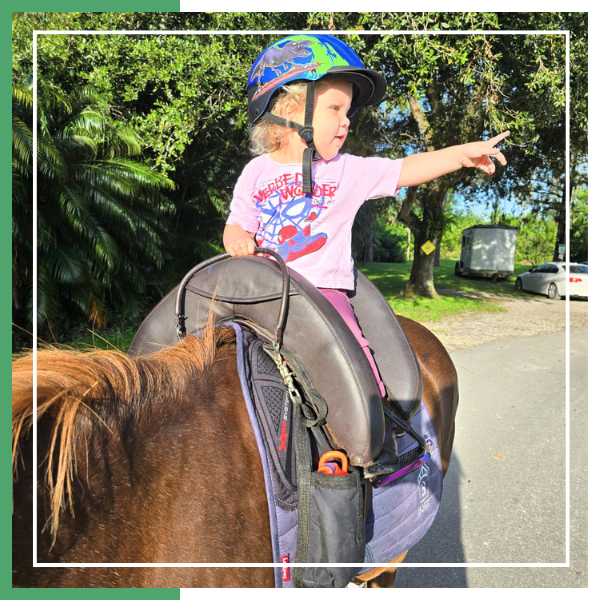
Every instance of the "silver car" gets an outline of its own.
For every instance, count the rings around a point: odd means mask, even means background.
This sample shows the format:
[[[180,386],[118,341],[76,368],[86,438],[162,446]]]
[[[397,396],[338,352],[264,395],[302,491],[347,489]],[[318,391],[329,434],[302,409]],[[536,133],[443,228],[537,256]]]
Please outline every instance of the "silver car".
[[[531,269],[517,277],[515,284],[516,290],[543,294],[552,299],[557,299],[566,296],[567,278],[567,262],[549,262]],[[576,263],[568,264],[569,272],[569,292],[571,296],[588,297],[588,269],[587,265]]]

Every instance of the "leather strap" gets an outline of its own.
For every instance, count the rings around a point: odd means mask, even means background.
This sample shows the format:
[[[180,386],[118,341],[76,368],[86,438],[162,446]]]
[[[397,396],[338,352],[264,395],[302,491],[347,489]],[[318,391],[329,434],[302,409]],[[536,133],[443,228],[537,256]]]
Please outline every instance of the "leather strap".
[[[305,107],[305,124],[301,125],[293,121],[277,116],[267,111],[263,116],[264,119],[273,123],[296,130],[303,141],[307,144],[307,148],[303,152],[302,164],[303,190],[304,193],[312,196],[313,191],[312,178],[312,162],[319,158],[314,142],[314,129],[312,124],[315,104],[314,83],[308,80]]]
[[[289,303],[290,279],[289,273],[286,265],[282,258],[275,251],[265,248],[254,248],[254,254],[267,254],[274,258],[278,264],[282,275],[282,287],[280,311],[274,337],[277,345],[281,347],[283,340],[283,336],[287,320]],[[185,322],[187,318],[185,314],[185,301],[187,285],[194,275],[216,263],[229,258],[230,254],[226,253],[208,259],[191,269],[184,277],[179,286],[176,300],[175,313],[177,320],[177,333],[180,340],[186,336],[186,332]]]

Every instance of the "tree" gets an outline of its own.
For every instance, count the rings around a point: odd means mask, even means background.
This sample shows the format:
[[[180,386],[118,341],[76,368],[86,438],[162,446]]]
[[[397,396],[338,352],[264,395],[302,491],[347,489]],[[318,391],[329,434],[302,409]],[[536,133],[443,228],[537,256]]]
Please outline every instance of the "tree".
[[[51,124],[40,144],[51,138],[54,152],[63,153],[67,150],[61,123],[56,122],[54,111],[61,109],[59,120],[69,118],[58,98],[73,98],[79,89],[95,89],[95,100],[102,105],[103,132],[74,133],[78,141],[90,137],[88,150],[96,143],[100,160],[108,146],[98,138],[128,123],[128,136],[136,142],[126,150],[144,161],[137,175],[146,177],[145,188],[135,191],[136,203],[130,203],[129,224],[146,219],[146,234],[134,234],[116,220],[111,226],[96,222],[80,226],[79,232],[100,241],[93,246],[99,254],[86,256],[89,278],[82,286],[83,268],[77,261],[82,258],[70,244],[60,245],[53,236],[39,238],[46,254],[54,253],[52,278],[40,263],[40,317],[55,320],[64,297],[81,308],[87,303],[86,313],[98,323],[104,323],[107,309],[135,312],[149,292],[148,283],[158,284],[157,299],[197,261],[218,252],[227,203],[227,183],[233,187],[246,131],[243,60],[260,41],[252,38],[224,36],[88,36],[80,34],[72,36],[38,36],[38,88],[50,101],[45,108]],[[174,21],[184,18],[179,13],[166,15],[143,15],[75,13],[15,13],[13,20],[13,80],[19,87],[32,76],[31,33],[33,29],[114,29],[138,26],[143,29],[181,29]],[[15,187],[17,211],[23,213],[14,226],[13,278],[19,291],[14,296],[17,310],[26,310],[26,287],[31,298],[31,190],[22,185]],[[75,161],[91,159],[85,147],[71,148],[65,156],[65,170],[71,170]],[[172,190],[170,202],[150,191],[152,180]],[[54,228],[64,215],[40,212],[40,228],[52,216]],[[88,216],[93,207],[88,199],[81,200],[78,217]],[[45,201],[38,185],[38,206]],[[229,81],[219,86],[223,74],[228,74]],[[32,183],[23,174],[17,183]],[[180,184],[178,191],[165,174]],[[55,180],[45,193],[55,192]],[[70,172],[65,175],[69,185],[73,182]],[[80,191],[91,189],[82,181]]]
[[[518,74],[513,65],[526,59],[536,67],[536,78],[529,81],[524,76],[518,83],[523,102],[528,102],[530,118],[535,125],[532,129],[531,145],[517,155],[509,174],[513,196],[520,199],[526,210],[552,214],[557,224],[553,259],[558,260],[559,245],[564,244],[567,233],[566,206],[573,201],[573,190],[587,182],[587,168],[588,96],[587,92],[588,70],[587,13],[498,13],[499,25],[511,29],[569,30],[570,63],[569,68],[570,94],[570,108],[569,189],[566,188],[566,155],[565,151],[566,133],[566,51],[560,51],[564,36],[533,36],[527,39],[526,52],[515,48],[509,37],[506,41],[505,63]]]
[[[263,47],[278,36],[260,35],[177,35],[163,34],[148,36],[79,34],[72,36],[38,36],[38,67],[40,81],[52,81],[65,93],[82,86],[93,87],[109,106],[113,116],[128,123],[138,133],[145,163],[170,177],[178,187],[168,195],[176,210],[166,225],[169,233],[163,240],[166,257],[162,270],[156,275],[160,280],[159,296],[175,285],[183,274],[199,261],[221,251],[221,236],[234,184],[244,165],[250,158],[247,148],[248,119],[245,86],[250,57],[257,56]],[[169,30],[303,28],[305,20],[303,14],[273,13],[78,13],[64,29],[116,30],[120,29]],[[31,28],[43,29],[54,24],[34,13],[28,17]],[[24,59],[18,63],[27,67],[29,63]],[[20,18],[20,27],[25,27],[24,18]]]
[[[561,137],[564,133],[564,46],[562,36],[441,35],[446,30],[555,29],[572,28],[577,45],[572,47],[572,124],[578,156],[586,156],[587,117],[583,117],[587,105],[586,18],[580,13],[16,13],[13,17],[13,82],[21,89],[31,71],[31,29],[119,30],[236,30],[301,29],[388,30],[417,30],[437,35],[357,35],[344,38],[358,51],[367,66],[385,72],[390,88],[384,105],[360,112],[352,127],[354,139],[347,142],[349,151],[398,157],[477,139],[511,128],[509,166],[491,180],[478,173],[462,172],[407,191],[400,199],[398,219],[409,226],[416,251],[408,291],[435,296],[433,277],[434,255],[424,256],[419,248],[428,238],[438,246],[449,220],[443,206],[450,189],[476,201],[486,201],[480,190],[490,190],[489,198],[512,194],[531,198],[531,179],[556,182],[560,198]],[[130,125],[139,137],[137,158],[154,171],[169,175],[178,188],[168,193],[176,212],[162,216],[162,269],[153,267],[162,294],[194,263],[220,250],[220,236],[235,179],[249,157],[246,150],[247,114],[244,86],[250,62],[265,46],[280,35],[174,36],[163,33],[155,36],[38,36],[38,79],[60,97],[69,98],[79,88],[93,87],[105,108],[108,121]],[[355,223],[356,238],[372,240],[376,220],[383,219],[378,210]],[[25,135],[17,152],[26,153],[27,140]],[[119,240],[125,253],[131,240]],[[542,212],[549,206],[539,203]]]
[[[427,239],[438,245],[447,222],[444,217],[444,200],[450,189],[481,201],[482,195],[477,193],[484,185],[495,197],[531,192],[531,178],[537,173],[559,174],[561,159],[564,166],[565,82],[565,48],[563,35],[497,35],[447,36],[431,35],[358,36],[352,40],[369,66],[384,72],[389,82],[385,108],[381,113],[387,142],[380,150],[394,156],[419,151],[429,151],[493,135],[509,128],[513,134],[507,142],[510,165],[488,181],[479,173],[458,172],[406,192],[399,215],[400,220],[408,225],[414,235],[415,255],[407,292],[427,296],[435,296],[433,277],[434,254],[423,254],[419,248]],[[583,31],[585,20],[580,13],[545,13],[536,21],[538,13],[338,13],[333,16],[321,13],[312,16],[312,22],[321,26],[332,20],[337,28],[361,30],[378,29],[436,31],[451,30],[562,29],[566,23],[580,31],[578,53],[588,46]],[[577,110],[582,111],[586,104],[583,82],[587,81],[587,67],[573,64]],[[587,132],[586,120],[580,117],[577,121],[580,140],[584,140]]]
[[[551,259],[553,253],[554,241],[556,234],[556,224],[550,215],[531,214],[523,216],[519,219],[511,219],[508,224],[514,225],[518,227],[516,254],[516,260],[520,262],[526,262],[533,265],[538,265]]]
[[[574,262],[580,262],[588,259],[588,188],[578,188],[573,194],[570,215],[570,260]]]
[[[111,119],[107,108],[93,91],[83,87],[66,96],[48,87],[38,96],[38,224],[38,244],[36,250],[31,245],[32,168],[31,89],[15,87],[13,91],[13,211],[13,304],[25,323],[31,319],[31,292],[30,278],[33,251],[37,250],[38,266],[38,324],[53,326],[66,311],[77,309],[96,325],[106,324],[106,308],[109,297],[114,306],[133,313],[140,308],[149,274],[165,260],[161,246],[162,219],[171,209],[171,205],[159,190],[173,186],[167,177],[130,158],[140,153],[139,140],[131,129]]]

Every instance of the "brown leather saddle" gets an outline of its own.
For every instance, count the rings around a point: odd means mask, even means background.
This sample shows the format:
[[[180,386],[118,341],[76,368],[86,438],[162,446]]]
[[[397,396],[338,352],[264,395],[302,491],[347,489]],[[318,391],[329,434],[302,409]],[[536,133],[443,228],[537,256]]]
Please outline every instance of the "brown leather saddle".
[[[135,357],[156,351],[179,342],[183,331],[194,332],[205,328],[211,309],[216,323],[231,321],[245,322],[275,333],[275,338],[300,359],[314,386],[327,403],[327,426],[334,445],[346,451],[352,463],[359,466],[369,465],[378,456],[382,448],[385,434],[384,412],[378,388],[363,350],[340,315],[314,285],[290,268],[274,253],[269,252],[277,260],[255,256],[235,258],[221,255],[198,265],[154,308],[141,325],[127,353]],[[414,352],[394,312],[377,288],[361,272],[355,271],[356,281],[355,291],[350,298],[359,323],[369,342],[392,404],[407,420],[418,409],[422,396],[422,375]]]

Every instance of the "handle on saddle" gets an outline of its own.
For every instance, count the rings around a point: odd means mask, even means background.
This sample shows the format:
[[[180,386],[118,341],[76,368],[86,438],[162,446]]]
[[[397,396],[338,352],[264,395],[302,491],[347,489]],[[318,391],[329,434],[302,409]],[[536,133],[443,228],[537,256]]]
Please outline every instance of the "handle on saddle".
[[[280,268],[282,275],[282,296],[277,327],[276,325],[275,337],[277,345],[281,347],[288,312],[289,300],[290,279],[288,270],[284,261],[278,253],[270,249],[258,247],[254,249],[254,254],[266,254],[274,258],[277,262]],[[175,312],[177,319],[177,331],[179,339],[186,336],[185,320],[188,318],[185,315],[185,298],[187,285],[194,275],[204,269],[216,263],[231,257],[229,253],[225,253],[206,260],[193,268],[185,275],[180,284],[177,294]]]

